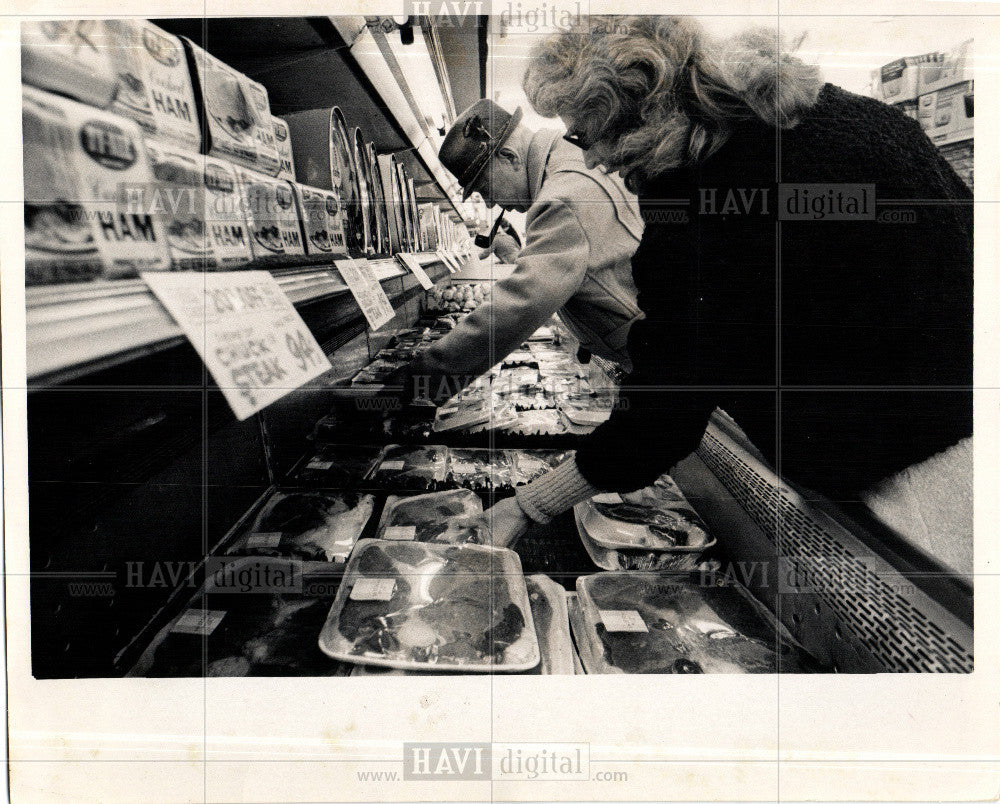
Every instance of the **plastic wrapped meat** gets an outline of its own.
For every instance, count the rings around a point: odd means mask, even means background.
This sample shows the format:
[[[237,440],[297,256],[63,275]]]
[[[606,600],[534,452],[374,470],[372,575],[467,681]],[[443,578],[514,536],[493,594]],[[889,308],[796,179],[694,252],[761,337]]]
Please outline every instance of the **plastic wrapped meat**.
[[[801,672],[800,653],[784,640],[780,627],[750,595],[736,586],[700,586],[676,575],[645,572],[611,572],[578,578],[577,589],[585,623],[585,633],[573,632],[578,644],[587,643],[579,652],[589,673],[777,673],[780,663],[782,672]]]
[[[405,489],[426,490],[433,489],[445,480],[447,475],[448,452],[446,447],[433,445],[429,446],[402,446],[394,445],[386,448],[379,464],[372,470],[371,479],[382,487],[389,489]]]
[[[515,485],[520,485],[528,483],[546,473],[574,455],[575,451],[553,450],[508,450],[512,462]]]
[[[471,491],[461,489],[408,497],[400,497],[392,495],[387,499],[377,534],[379,538],[405,541],[485,544],[489,542],[489,531],[482,514],[483,509],[481,499]]]
[[[352,384],[383,384],[393,377],[396,372],[409,361],[403,360],[389,360],[380,358],[375,360],[356,374],[352,380]]]
[[[558,401],[559,409],[573,425],[584,427],[592,427],[601,424],[610,417],[615,401],[616,393],[608,388],[600,391],[587,394],[577,393],[572,393],[560,397]]]
[[[538,574],[525,577],[530,604],[541,656],[540,664],[532,673],[544,675],[574,675],[573,657],[574,653],[570,631],[565,591],[562,586],[544,574]]]
[[[450,452],[449,465],[449,482],[463,488],[481,490],[506,489],[513,488],[513,468],[508,456],[503,450],[487,449],[464,449],[452,448]]]
[[[473,545],[450,545],[372,540],[359,542],[320,637],[320,648],[333,658],[350,662],[419,670],[426,669],[485,672],[522,672],[536,667],[540,658],[527,592],[516,552]]]
[[[383,452],[383,447],[377,446],[343,445],[328,444],[321,447],[297,466],[290,476],[293,481],[304,485],[334,488],[351,488],[359,486],[377,464]]]
[[[316,640],[328,613],[336,586],[332,578],[323,582],[323,595],[314,597],[291,594],[234,593],[212,593],[211,581],[188,609],[161,633],[145,675],[162,677],[239,676],[289,676],[294,675],[325,676],[346,674],[345,666],[333,661],[319,650]]]
[[[598,566],[605,569],[686,570],[695,568],[702,552],[715,543],[703,522],[669,476],[664,475],[652,486],[630,493],[600,494],[575,506],[574,511],[578,529],[587,552]]]
[[[501,428],[506,432],[524,435],[560,435],[568,432],[568,425],[562,421],[558,410],[531,410],[519,412],[516,421]]]
[[[313,561],[345,561],[372,514],[374,506],[374,496],[343,492],[308,491],[304,492],[276,490],[265,503],[241,539],[229,550],[229,554],[279,556],[288,556]]]

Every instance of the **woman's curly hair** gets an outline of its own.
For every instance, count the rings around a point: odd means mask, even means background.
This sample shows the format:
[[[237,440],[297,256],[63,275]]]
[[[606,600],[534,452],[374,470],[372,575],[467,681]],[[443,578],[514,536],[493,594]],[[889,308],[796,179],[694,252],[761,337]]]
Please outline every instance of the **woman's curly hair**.
[[[677,167],[704,159],[717,150],[740,124],[756,118],[777,128],[792,128],[816,101],[822,84],[818,69],[784,52],[778,32],[760,27],[721,42],[711,42],[693,17],[637,16],[598,16],[585,19],[581,25],[535,44],[522,85],[532,107],[543,116],[567,115],[587,143],[602,143],[602,161],[609,169],[621,170],[630,189],[637,192],[652,178]]]

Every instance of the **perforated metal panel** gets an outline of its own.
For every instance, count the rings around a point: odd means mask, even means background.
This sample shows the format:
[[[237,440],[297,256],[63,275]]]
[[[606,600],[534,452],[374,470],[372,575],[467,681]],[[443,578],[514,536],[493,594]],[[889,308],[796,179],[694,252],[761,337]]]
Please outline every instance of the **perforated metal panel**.
[[[973,668],[972,629],[941,606],[840,524],[779,480],[772,470],[713,421],[696,454],[723,486],[773,548],[772,587],[763,595],[781,620],[808,648],[811,642],[836,669],[848,672],[971,672]],[[741,534],[716,534],[739,554]],[[756,555],[761,555],[758,536]]]

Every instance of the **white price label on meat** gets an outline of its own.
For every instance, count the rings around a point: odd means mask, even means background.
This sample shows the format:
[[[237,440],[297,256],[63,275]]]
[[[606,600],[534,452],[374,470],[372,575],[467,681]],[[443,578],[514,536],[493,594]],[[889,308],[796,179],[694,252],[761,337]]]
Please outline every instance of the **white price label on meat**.
[[[412,253],[401,253],[397,255],[403,263],[413,274],[417,279],[423,289],[428,290],[433,287],[433,282],[415,257]]]
[[[220,623],[227,612],[211,610],[205,611],[193,609],[187,611],[179,617],[170,630],[175,633],[191,634],[205,636],[210,635]]]
[[[270,549],[278,547],[281,541],[282,536],[282,532],[257,532],[249,535],[246,542],[247,548],[253,549],[257,548]]]
[[[392,540],[411,541],[416,539],[416,526],[412,525],[406,526],[387,526],[383,533],[383,539]]]
[[[245,419],[331,368],[331,364],[303,320],[271,274],[265,271],[199,273],[146,272],[143,279],[178,324],[199,354],[239,420]]]
[[[390,600],[395,590],[396,582],[394,578],[369,578],[365,577],[357,580],[352,588],[349,598],[356,601],[386,601]]]
[[[402,471],[405,465],[405,460],[392,460],[390,461],[385,461],[380,464],[379,471]]]
[[[342,278],[343,278],[366,318],[372,330],[377,330],[393,318],[395,313],[388,298],[375,275],[372,266],[362,259],[339,259],[334,262]]]
[[[306,466],[307,469],[319,470],[324,471],[329,470],[333,465],[333,461],[327,461],[315,459],[309,462]]]
[[[625,632],[648,633],[648,629],[637,610],[598,610],[601,620],[608,632]]]

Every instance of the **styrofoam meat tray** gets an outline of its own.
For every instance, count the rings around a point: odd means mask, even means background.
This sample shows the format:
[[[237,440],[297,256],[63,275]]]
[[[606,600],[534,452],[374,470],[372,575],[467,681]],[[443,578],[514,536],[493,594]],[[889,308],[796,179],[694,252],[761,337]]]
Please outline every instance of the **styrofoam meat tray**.
[[[344,578],[319,639],[320,650],[339,661],[416,670],[445,670],[461,672],[522,672],[534,668],[540,662],[540,652],[519,557],[512,551],[476,545],[454,545],[378,540],[360,540],[345,570]]]

